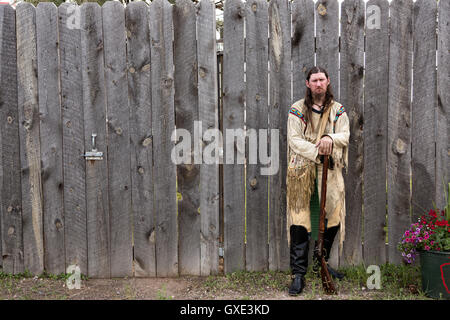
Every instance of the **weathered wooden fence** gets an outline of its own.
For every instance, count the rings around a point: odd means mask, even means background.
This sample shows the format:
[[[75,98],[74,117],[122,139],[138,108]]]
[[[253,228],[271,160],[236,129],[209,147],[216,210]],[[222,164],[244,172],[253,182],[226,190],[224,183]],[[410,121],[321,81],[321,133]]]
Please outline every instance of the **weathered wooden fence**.
[[[219,273],[239,270],[288,270],[289,258],[286,229],[286,123],[289,106],[304,95],[304,72],[317,63],[329,70],[335,97],[346,107],[351,123],[349,166],[346,176],[346,237],[341,257],[334,247],[332,261],[337,265],[401,261],[395,245],[410,221],[435,204],[444,205],[444,186],[449,180],[449,93],[450,0],[393,0],[390,5],[386,0],[345,0],[341,5],[341,20],[338,1],[286,0],[226,0],[224,14],[223,51],[217,64],[215,6],[210,0],[197,3],[181,0],[172,6],[166,0],[155,0],[149,5],[143,2],[130,3],[125,9],[119,2],[107,2],[101,7],[91,2],[84,5],[40,3],[36,8],[24,2],[15,8],[0,5],[0,143],[1,229],[0,264],[4,272],[63,273],[69,265],[78,265],[83,273],[93,277],[204,275]],[[273,175],[261,175],[261,163],[208,164],[196,162],[177,165],[170,158],[176,141],[172,137],[175,128],[184,128],[193,135],[191,160],[201,159],[209,140],[201,135],[208,129],[279,129],[279,171]],[[250,149],[224,136],[223,146],[231,145],[238,156],[249,158]],[[102,160],[92,160],[83,156],[89,151],[102,152]]]

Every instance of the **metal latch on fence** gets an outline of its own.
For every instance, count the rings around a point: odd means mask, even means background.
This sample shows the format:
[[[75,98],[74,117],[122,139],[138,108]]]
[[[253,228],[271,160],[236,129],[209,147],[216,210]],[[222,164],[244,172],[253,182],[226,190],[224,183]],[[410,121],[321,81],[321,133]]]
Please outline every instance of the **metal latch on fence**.
[[[86,160],[103,160],[103,152],[97,150],[96,148],[96,144],[95,142],[97,134],[96,133],[92,133],[91,138],[92,138],[91,143],[92,143],[92,147],[91,151],[87,151],[83,156],[84,156]]]

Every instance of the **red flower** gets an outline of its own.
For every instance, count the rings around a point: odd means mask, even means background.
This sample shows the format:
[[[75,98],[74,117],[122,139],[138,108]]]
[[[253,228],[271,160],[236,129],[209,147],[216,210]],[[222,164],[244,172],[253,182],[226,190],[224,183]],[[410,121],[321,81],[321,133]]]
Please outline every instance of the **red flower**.
[[[432,208],[431,210],[430,208],[429,215],[435,218],[437,217],[436,213]]]
[[[448,226],[448,222],[445,220],[441,220],[443,221],[436,221],[435,225],[436,224],[438,226]]]

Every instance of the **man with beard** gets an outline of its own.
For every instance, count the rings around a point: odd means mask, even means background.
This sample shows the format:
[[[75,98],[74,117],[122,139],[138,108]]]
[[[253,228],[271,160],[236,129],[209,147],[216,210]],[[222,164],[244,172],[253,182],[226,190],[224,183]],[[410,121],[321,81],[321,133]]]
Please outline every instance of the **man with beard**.
[[[322,162],[325,155],[330,156],[325,210],[326,214],[324,240],[324,257],[328,262],[331,247],[338,230],[340,229],[340,247],[341,251],[345,233],[345,190],[342,169],[347,167],[349,135],[349,120],[344,107],[334,100],[327,71],[320,67],[313,67],[308,73],[306,79],[306,91],[305,98],[294,103],[290,109],[287,127],[288,157],[287,184],[287,227],[290,250],[290,266],[293,280],[289,290],[289,295],[296,295],[301,293],[305,285],[304,277],[307,271],[309,239],[317,240],[319,219],[319,207],[322,173]],[[315,249],[313,269],[316,273],[320,267]],[[329,267],[330,274],[335,278],[341,279],[343,275]]]

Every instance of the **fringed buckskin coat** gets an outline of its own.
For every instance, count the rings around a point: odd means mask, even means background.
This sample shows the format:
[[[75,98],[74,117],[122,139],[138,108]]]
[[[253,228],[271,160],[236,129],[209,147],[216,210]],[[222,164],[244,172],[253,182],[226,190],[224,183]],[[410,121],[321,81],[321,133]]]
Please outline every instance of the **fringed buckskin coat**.
[[[287,231],[288,239],[290,234],[289,230],[291,225],[301,225],[311,232],[310,208],[310,200],[313,190],[317,167],[319,199],[320,195],[322,175],[322,165],[319,158],[318,150],[315,146],[320,124],[320,114],[313,112],[311,121],[314,126],[314,132],[310,123],[306,123],[304,116],[306,112],[303,98],[293,104],[289,112],[287,128],[287,153],[288,165],[286,182],[287,186]],[[334,161],[334,170],[328,170],[327,185],[326,213],[327,227],[332,227],[340,224],[340,247],[341,251],[345,235],[345,190],[342,169],[347,168],[348,156],[348,146],[350,133],[349,126],[349,120],[344,107],[339,103],[333,100],[328,121],[323,134],[331,137],[333,141],[332,157]]]

